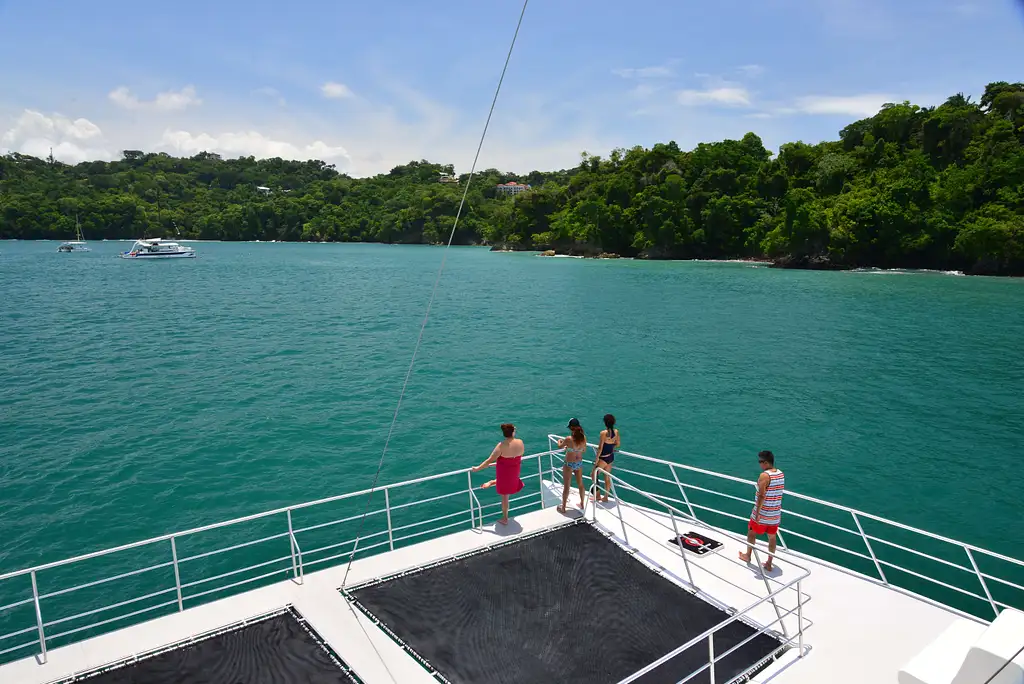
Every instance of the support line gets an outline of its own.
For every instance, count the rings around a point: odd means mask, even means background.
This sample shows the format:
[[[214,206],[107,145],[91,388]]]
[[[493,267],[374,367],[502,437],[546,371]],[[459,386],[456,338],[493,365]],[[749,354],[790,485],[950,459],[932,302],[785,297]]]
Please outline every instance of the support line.
[[[467,181],[431,292],[413,352],[388,432],[385,443],[367,499],[357,532],[354,545],[348,561],[342,585],[345,586],[357,550],[363,527],[382,467],[413,370],[439,284],[446,265],[448,251],[453,241],[480,155],[502,85],[525,14],[529,0],[524,0],[521,12],[516,27],[490,107]]]

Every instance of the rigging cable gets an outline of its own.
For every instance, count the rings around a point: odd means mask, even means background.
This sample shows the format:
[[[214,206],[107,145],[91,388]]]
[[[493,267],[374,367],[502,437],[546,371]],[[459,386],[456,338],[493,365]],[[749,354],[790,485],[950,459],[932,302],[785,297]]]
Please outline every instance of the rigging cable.
[[[454,238],[474,175],[482,148],[502,85],[525,14],[529,0],[524,0],[521,12],[504,63],[476,151],[467,183],[464,190],[431,292],[415,345],[376,471],[359,524],[353,548],[347,564],[342,586],[346,584],[353,560],[357,550],[364,524],[390,442],[420,347],[439,284],[445,268],[448,252]]]

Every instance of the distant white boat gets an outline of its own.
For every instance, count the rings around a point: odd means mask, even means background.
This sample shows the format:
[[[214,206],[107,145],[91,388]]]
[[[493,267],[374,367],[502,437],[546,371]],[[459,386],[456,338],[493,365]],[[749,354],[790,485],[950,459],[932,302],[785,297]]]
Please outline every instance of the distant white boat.
[[[196,251],[191,247],[182,245],[177,242],[156,238],[137,240],[129,251],[120,254],[120,258],[133,259],[143,259],[192,258],[196,257]]]
[[[84,240],[77,214],[76,217],[76,240],[64,242],[59,246],[57,251],[62,253],[79,252],[87,252],[91,251]]]

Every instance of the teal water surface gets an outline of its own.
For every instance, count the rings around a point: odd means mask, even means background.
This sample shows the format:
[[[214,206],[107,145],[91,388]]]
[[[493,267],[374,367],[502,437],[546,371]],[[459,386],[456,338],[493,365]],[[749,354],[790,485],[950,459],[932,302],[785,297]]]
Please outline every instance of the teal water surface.
[[[746,477],[756,476],[756,450],[773,449],[791,488],[1003,551],[1024,548],[1015,468],[1024,449],[1024,281],[929,274],[782,271],[744,264],[574,260],[453,247],[381,478],[387,482],[473,465],[486,457],[503,421],[515,422],[530,451],[546,449],[545,436],[576,415],[593,438],[605,412],[615,412],[628,450]],[[93,243],[89,254],[56,254],[56,242],[5,242],[0,251],[0,573],[129,541],[369,486],[379,457],[443,249],[380,245],[199,243],[196,260],[141,263],[114,258],[122,243]]]

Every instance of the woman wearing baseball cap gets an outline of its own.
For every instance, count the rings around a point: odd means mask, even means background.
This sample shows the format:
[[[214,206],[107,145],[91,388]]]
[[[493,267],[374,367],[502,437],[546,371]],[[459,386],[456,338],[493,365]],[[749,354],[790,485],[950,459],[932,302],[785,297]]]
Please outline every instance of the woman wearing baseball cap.
[[[585,505],[585,493],[582,475],[583,456],[587,447],[586,437],[578,419],[572,418],[568,423],[567,428],[572,432],[569,436],[559,440],[558,447],[566,449],[562,475],[563,483],[562,504],[556,509],[561,513],[565,513],[570,489],[570,479],[574,476],[579,490],[581,510]]]

